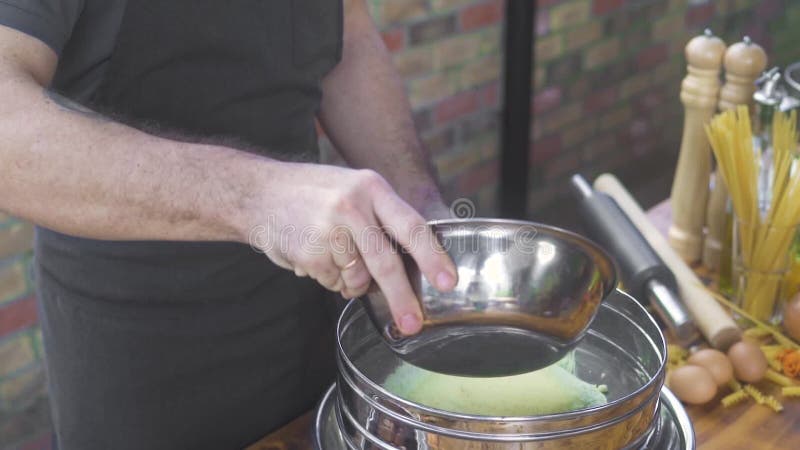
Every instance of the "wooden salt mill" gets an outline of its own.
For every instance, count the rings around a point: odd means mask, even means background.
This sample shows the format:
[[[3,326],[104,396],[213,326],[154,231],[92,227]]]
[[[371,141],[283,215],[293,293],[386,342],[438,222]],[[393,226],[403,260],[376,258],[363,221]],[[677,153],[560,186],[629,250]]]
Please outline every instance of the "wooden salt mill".
[[[679,158],[671,193],[673,220],[668,233],[669,243],[684,260],[690,263],[699,260],[702,250],[702,242],[708,196],[711,167],[711,153],[704,127],[710,120],[716,109],[720,85],[719,74],[726,46],[723,41],[707,30],[704,34],[691,39],[685,49],[688,73],[682,83],[680,97],[685,109],[684,126]]]
[[[763,48],[752,42],[749,37],[745,36],[742,41],[734,44],[729,47],[724,56],[725,77],[726,81],[720,92],[718,106],[720,113],[732,109],[739,105],[748,105],[752,112],[753,95],[756,89],[755,81],[766,68],[767,56]],[[718,269],[725,236],[726,204],[728,200],[728,191],[721,176],[715,176],[715,183],[710,195],[706,219],[707,234],[705,238],[702,259],[704,266],[714,270]]]

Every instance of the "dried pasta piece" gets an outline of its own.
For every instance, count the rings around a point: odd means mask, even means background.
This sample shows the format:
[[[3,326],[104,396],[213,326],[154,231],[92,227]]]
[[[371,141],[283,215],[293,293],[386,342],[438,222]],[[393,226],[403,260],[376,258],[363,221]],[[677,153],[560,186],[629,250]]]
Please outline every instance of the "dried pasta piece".
[[[728,383],[729,387],[734,391],[740,391],[742,390],[742,386],[736,379],[732,378]]]
[[[780,344],[784,346],[789,347],[798,348],[798,344],[784,335],[780,333],[773,333],[773,338]]]
[[[774,397],[772,396],[765,396],[764,398],[764,402],[763,404],[767,406],[773,410],[774,411],[778,413],[782,412],[783,408],[782,404]]]
[[[793,381],[789,378],[771,369],[768,369],[765,375],[766,379],[778,385],[785,387],[792,386],[794,385]]]
[[[788,387],[782,387],[781,392],[782,396],[787,397],[800,397],[800,386],[790,386]]]
[[[768,357],[767,360],[768,364],[772,370],[773,370],[777,372],[781,372],[783,369],[782,364],[777,360],[773,358]]]
[[[680,346],[673,344],[668,344],[668,364],[673,367],[678,367],[684,364],[688,354],[687,350]]]
[[[783,372],[783,367],[778,357],[780,353],[792,349],[790,349],[781,345],[762,345],[760,348],[764,354],[770,367],[774,370],[778,372]]]
[[[747,393],[751,397],[759,404],[764,404],[766,400],[764,394],[752,385],[743,385],[743,391]]]
[[[697,285],[720,303],[747,319],[758,327],[768,331],[777,343],[783,346],[796,349],[800,349],[800,345],[774,328],[759,320],[720,294],[710,289],[706,286],[698,282]]]
[[[772,333],[770,331],[760,327],[753,327],[744,331],[744,336],[759,339],[767,338],[772,336]]]
[[[787,347],[780,345],[775,344],[772,344],[768,345],[761,345],[761,349],[765,354],[770,352],[775,353],[779,352],[779,351],[787,349]]]
[[[749,398],[749,395],[744,391],[738,390],[724,397],[721,401],[722,405],[727,408],[733,406],[742,402]]]
[[[760,405],[764,405],[770,408],[776,412],[781,412],[783,408],[782,404],[776,399],[772,396],[766,395],[753,386],[751,385],[745,385],[742,390],[747,393],[751,397]]]

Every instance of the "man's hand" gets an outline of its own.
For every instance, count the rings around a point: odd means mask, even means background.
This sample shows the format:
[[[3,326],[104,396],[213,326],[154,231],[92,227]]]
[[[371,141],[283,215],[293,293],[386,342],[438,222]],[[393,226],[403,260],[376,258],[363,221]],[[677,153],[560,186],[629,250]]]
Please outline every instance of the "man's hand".
[[[417,333],[421,326],[421,311],[405,271],[398,249],[394,249],[394,242],[407,251],[430,282],[440,290],[449,291],[455,286],[457,278],[455,267],[420,214],[397,195],[388,183],[376,172],[308,164],[282,163],[285,167],[276,173],[280,180],[271,180],[271,187],[277,181],[286,188],[285,196],[266,190],[252,207],[254,220],[248,232],[251,244],[263,251],[278,265],[295,271],[298,276],[310,276],[330,290],[340,292],[347,298],[364,295],[373,279],[388,299],[393,316],[400,330],[407,335]]]

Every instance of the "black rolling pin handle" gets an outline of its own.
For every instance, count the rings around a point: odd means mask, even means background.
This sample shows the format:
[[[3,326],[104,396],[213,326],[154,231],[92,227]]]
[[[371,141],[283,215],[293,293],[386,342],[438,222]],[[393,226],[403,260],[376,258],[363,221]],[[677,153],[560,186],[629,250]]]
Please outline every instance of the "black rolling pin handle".
[[[615,259],[620,270],[625,287],[636,299],[644,303],[648,301],[657,314],[678,339],[689,342],[697,333],[692,319],[676,294],[677,290],[674,276],[635,226],[612,198],[603,193],[597,192],[578,174],[572,177],[572,189],[589,236],[608,251]]]
[[[670,288],[674,288],[676,284],[673,274],[664,264],[639,231],[612,198],[603,193],[594,191],[579,174],[572,177],[573,190],[588,236],[602,246],[613,256],[619,267],[622,280],[626,288],[634,297],[643,302],[647,300],[647,285],[650,280],[657,279]]]

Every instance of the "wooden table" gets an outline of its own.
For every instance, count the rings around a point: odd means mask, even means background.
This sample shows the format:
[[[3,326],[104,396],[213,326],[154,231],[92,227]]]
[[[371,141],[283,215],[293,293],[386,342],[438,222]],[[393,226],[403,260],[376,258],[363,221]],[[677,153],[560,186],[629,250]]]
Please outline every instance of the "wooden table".
[[[800,449],[800,399],[783,399],[784,411],[779,414],[764,406],[758,405],[750,401],[728,408],[723,408],[717,399],[703,406],[692,406],[687,408],[695,429],[699,450],[763,450],[774,449],[789,450]],[[245,450],[303,450],[312,448],[311,435],[312,413],[308,412]],[[649,211],[650,218],[665,232],[670,220],[669,204],[665,202]],[[776,394],[779,390],[770,383],[762,383],[757,386],[766,392]]]

